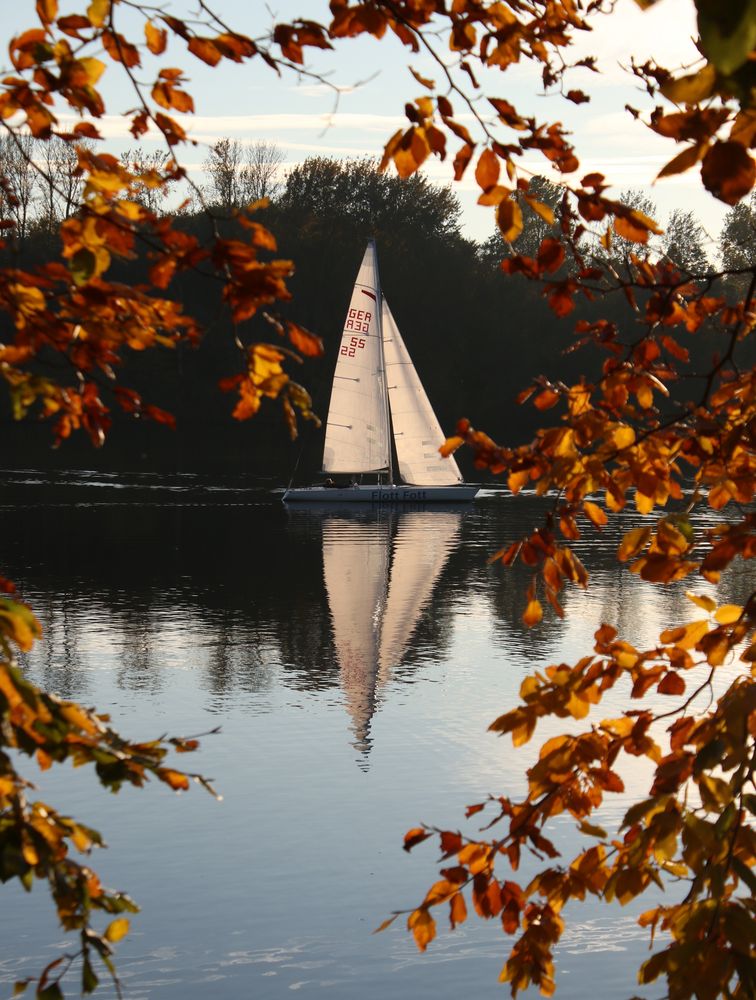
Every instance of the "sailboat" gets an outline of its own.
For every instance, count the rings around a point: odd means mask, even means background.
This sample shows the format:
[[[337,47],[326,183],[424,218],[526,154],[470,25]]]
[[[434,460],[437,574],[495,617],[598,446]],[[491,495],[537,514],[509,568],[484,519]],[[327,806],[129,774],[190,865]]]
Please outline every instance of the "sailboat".
[[[283,501],[409,503],[468,501],[476,496],[479,488],[465,484],[454,458],[442,458],[437,450],[444,436],[380,287],[375,241],[369,242],[355,283],[339,348],[326,427],[322,470],[325,474],[352,481],[350,485],[338,485],[329,478],[324,485],[285,490]],[[365,484],[356,479],[368,474],[376,482]],[[398,461],[398,483],[393,453]]]

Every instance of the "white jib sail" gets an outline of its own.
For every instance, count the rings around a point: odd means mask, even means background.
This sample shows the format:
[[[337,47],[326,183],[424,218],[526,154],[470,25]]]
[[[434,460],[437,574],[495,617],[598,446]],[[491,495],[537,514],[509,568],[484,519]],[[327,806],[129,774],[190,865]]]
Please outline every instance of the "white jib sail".
[[[383,331],[384,353],[391,418],[400,474],[403,481],[410,484],[434,486],[453,485],[463,480],[454,458],[442,458],[438,451],[445,438],[385,299],[383,303]]]
[[[347,709],[352,719],[355,735],[360,746],[366,741],[370,720],[375,710],[381,618],[387,587],[389,547],[389,522],[385,519],[367,522],[348,518],[333,517],[325,519],[322,524],[324,577],[333,627],[334,642],[340,669],[340,678]]]
[[[380,302],[381,298],[375,246],[372,241],[368,244],[355,284],[340,344],[327,421],[322,470],[335,473],[370,472],[388,469],[389,463],[389,436],[385,381],[382,359]]]
[[[413,511],[401,514],[394,540],[393,557],[382,625],[378,658],[378,677],[381,684],[386,682],[392,669],[399,665],[422,612],[431,598],[437,581],[458,541],[461,521],[460,513],[454,512]]]

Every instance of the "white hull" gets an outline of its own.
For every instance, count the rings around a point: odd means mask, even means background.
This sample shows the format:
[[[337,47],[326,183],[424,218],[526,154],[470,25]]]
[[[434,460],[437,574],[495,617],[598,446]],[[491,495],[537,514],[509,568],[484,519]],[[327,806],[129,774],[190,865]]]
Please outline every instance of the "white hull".
[[[341,503],[352,502],[379,504],[390,503],[431,503],[468,502],[473,500],[478,492],[478,487],[464,485],[454,486],[374,485],[359,485],[345,488],[336,488],[320,486],[288,489],[282,497],[284,503],[296,502]]]

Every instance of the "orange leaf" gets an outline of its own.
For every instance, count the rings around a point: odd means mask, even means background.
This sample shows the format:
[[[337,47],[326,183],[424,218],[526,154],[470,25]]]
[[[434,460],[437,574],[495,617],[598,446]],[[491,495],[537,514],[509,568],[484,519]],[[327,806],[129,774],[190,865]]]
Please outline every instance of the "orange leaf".
[[[679,673],[673,671],[669,671],[660,682],[657,687],[657,691],[661,694],[671,695],[675,696],[683,694],[686,687],[685,682]]]
[[[520,234],[523,228],[523,220],[521,208],[516,202],[510,199],[505,199],[497,205],[496,216],[497,224],[504,240],[508,242],[514,241]]]
[[[552,238],[546,238],[541,243],[537,253],[537,260],[540,270],[552,273],[559,269],[565,258],[565,251],[559,240]]]
[[[584,512],[595,526],[599,528],[607,524],[608,519],[606,514],[603,509],[593,502],[588,501],[584,501],[583,507]]]
[[[467,910],[464,896],[460,893],[458,893],[450,899],[450,924],[452,928],[466,920],[467,916]]]
[[[436,928],[435,922],[427,910],[421,908],[416,910],[409,916],[407,924],[408,930],[412,930],[418,949],[424,951],[429,943],[434,939]]]
[[[663,177],[678,174],[687,170],[698,162],[703,154],[707,146],[698,144],[686,148],[666,164],[659,172],[657,176],[657,180]]]
[[[296,349],[306,356],[314,357],[321,356],[324,351],[323,343],[321,338],[295,323],[290,321],[287,324],[289,339]]]
[[[58,4],[57,0],[37,0],[36,5],[36,10],[41,22],[47,26],[57,17],[58,9]]]
[[[534,405],[540,410],[544,410],[553,407],[559,400],[559,394],[553,390],[549,389],[544,389],[534,400]]]
[[[704,185],[715,197],[729,205],[734,205],[753,188],[756,177],[756,163],[740,142],[730,140],[725,142],[719,140],[709,150],[703,160],[701,174]]]
[[[427,839],[431,834],[422,828],[413,828],[406,833],[404,839],[403,849],[408,852],[415,846]]]
[[[211,66],[215,66],[220,61],[222,57],[221,53],[212,40],[195,36],[190,39],[188,46],[189,51],[193,53],[199,59]]]
[[[537,624],[542,620],[543,614],[542,605],[538,599],[533,599],[528,602],[526,609],[521,617],[526,626],[531,627]]]
[[[476,168],[475,174],[476,180],[481,188],[486,192],[497,184],[500,172],[500,166],[498,158],[492,150],[487,148],[480,155]]]
[[[397,913],[383,921],[373,932],[375,934],[379,933],[383,931],[389,927],[396,919],[399,914]]]
[[[158,776],[169,785],[173,789],[179,791],[185,791],[189,789],[189,780],[186,774],[170,769],[164,768],[160,768],[157,772]]]
[[[165,50],[167,42],[167,34],[166,30],[155,26],[152,22],[148,21],[145,25],[144,29],[147,45],[151,53],[155,55],[160,55]]]
[[[444,457],[448,457],[460,447],[464,442],[463,438],[455,435],[446,439],[443,444],[439,448],[439,453]]]

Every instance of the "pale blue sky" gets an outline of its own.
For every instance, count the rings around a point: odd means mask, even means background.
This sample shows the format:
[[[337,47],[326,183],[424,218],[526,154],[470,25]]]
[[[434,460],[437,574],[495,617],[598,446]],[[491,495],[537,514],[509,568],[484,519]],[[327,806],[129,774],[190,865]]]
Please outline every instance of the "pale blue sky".
[[[313,154],[339,157],[380,155],[383,144],[405,122],[403,104],[424,92],[407,70],[408,63],[425,75],[438,77],[437,68],[403,48],[392,35],[381,42],[368,38],[338,44],[335,52],[311,52],[311,67],[342,89],[335,112],[335,93],[327,87],[292,75],[280,77],[257,61],[240,67],[225,63],[213,70],[192,58],[174,44],[160,61],[186,69],[196,108],[190,132],[203,145],[226,135],[248,143],[262,138],[277,143],[290,166]],[[614,183],[613,194],[630,187],[641,188],[658,206],[657,220],[663,225],[674,206],[693,210],[715,240],[726,208],[703,191],[697,170],[651,185],[656,172],[678,151],[671,142],[658,137],[624,110],[625,103],[648,110],[648,98],[621,67],[633,53],[640,62],[652,55],[670,68],[695,59],[692,0],[664,0],[648,12],[641,12],[632,0],[618,0],[616,13],[597,22],[597,29],[580,43],[580,54],[595,54],[603,71],[601,77],[584,70],[574,71],[569,84],[592,93],[592,103],[576,106],[557,96],[542,96],[537,69],[522,65],[490,76],[485,89],[543,120],[560,119],[573,133],[582,173],[598,169]],[[301,16],[328,22],[327,0],[278,0],[269,7],[258,0],[215,0],[215,6],[233,28],[257,37],[271,21],[271,13],[281,21]],[[118,115],[134,102],[113,71],[104,89],[109,110],[115,113],[101,127],[114,153],[133,145]],[[471,174],[453,187],[463,203],[465,232],[483,240],[494,228],[492,210],[476,206],[476,185]],[[12,6],[5,0],[3,14],[4,46],[13,33],[34,23],[33,0],[20,0]],[[182,160],[199,180],[206,150],[202,146],[184,151]],[[442,184],[451,182],[450,156],[445,164],[435,160],[426,168],[428,176]],[[179,17],[194,9],[193,0],[174,0],[165,7]],[[535,153],[522,161],[530,170],[546,172],[546,160]],[[61,0],[61,11],[83,7],[85,0]],[[123,31],[128,35],[129,12],[123,11]]]

